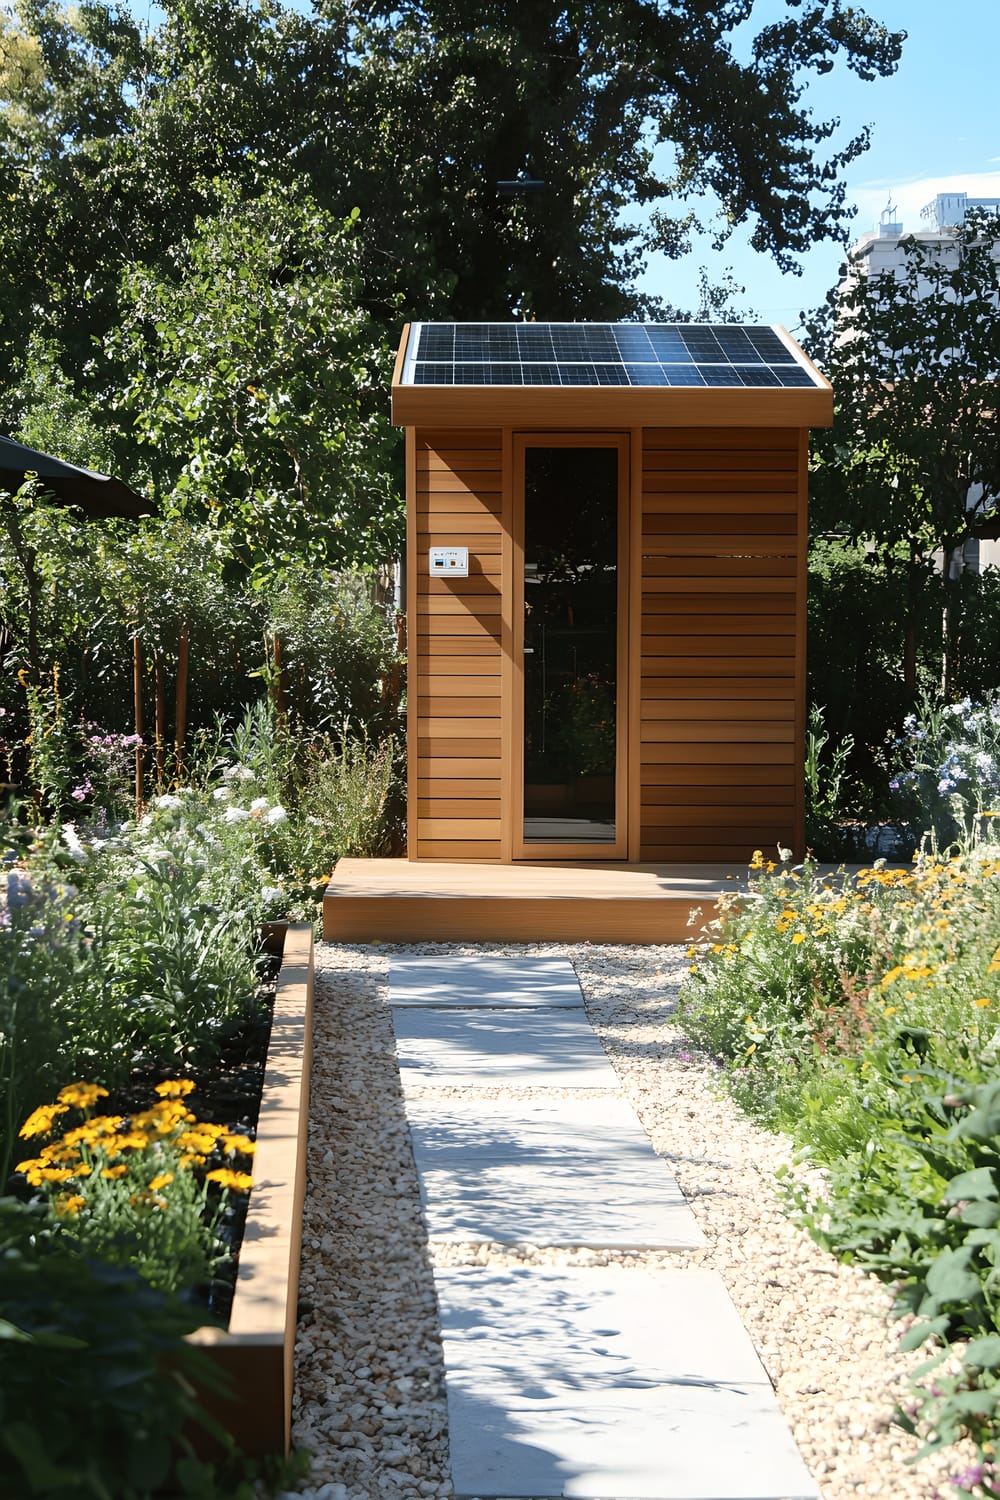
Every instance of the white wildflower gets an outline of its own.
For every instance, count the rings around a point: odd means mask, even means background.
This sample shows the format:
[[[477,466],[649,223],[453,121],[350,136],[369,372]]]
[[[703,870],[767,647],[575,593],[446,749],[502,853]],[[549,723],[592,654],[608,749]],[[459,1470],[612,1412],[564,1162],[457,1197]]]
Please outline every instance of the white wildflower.
[[[75,827],[72,823],[62,824],[62,837],[70,858],[77,863],[87,862],[88,858],[87,852],[79,840]]]
[[[263,901],[268,907],[285,901],[285,894],[281,887],[273,886],[266,886],[262,888],[261,895]]]
[[[229,787],[221,786],[214,789],[212,795],[214,800],[219,801],[227,801],[231,795]]]
[[[233,824],[248,820],[251,815],[247,810],[236,806],[228,806],[224,814],[223,821],[228,824]]]
[[[250,812],[255,814],[266,812],[270,804],[266,797],[259,797],[254,799],[250,804]]]
[[[266,814],[265,821],[270,825],[276,825],[287,821],[288,817],[287,811],[281,805],[275,805],[268,810]]]
[[[154,805],[158,808],[166,810],[175,810],[181,808],[182,804],[181,797],[173,794],[164,794],[154,798]]]

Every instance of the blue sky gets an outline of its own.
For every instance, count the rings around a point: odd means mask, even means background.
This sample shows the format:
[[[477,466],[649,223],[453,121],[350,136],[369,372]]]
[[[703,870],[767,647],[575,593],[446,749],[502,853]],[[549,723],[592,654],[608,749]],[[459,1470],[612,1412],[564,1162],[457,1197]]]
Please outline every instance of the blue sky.
[[[1000,0],[858,0],[859,6],[892,29],[908,31],[900,64],[894,76],[865,84],[842,66],[812,83],[802,102],[819,118],[840,116],[844,141],[866,124],[872,125],[872,148],[852,165],[846,177],[849,202],[859,210],[851,228],[852,238],[874,227],[890,193],[905,230],[920,228],[920,208],[942,190],[966,190],[971,196],[1000,197]],[[714,280],[728,270],[746,290],[738,305],[768,322],[780,322],[795,330],[801,309],[818,306],[836,280],[843,253],[836,245],[820,246],[803,259],[802,277],[779,274],[770,259],[748,249],[748,233],[737,232],[722,252],[714,252],[707,237],[684,261],[651,260],[641,286],[682,307],[697,305],[698,268],[705,264]],[[781,0],[762,0],[754,10],[753,29],[786,12]]]

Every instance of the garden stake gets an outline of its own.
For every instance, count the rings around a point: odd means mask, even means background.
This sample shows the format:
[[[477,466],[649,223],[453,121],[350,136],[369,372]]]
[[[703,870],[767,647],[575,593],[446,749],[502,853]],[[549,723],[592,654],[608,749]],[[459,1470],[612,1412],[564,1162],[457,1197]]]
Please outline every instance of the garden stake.
[[[182,759],[186,725],[189,648],[189,622],[185,619],[181,628],[178,652],[178,662],[175,701],[175,755],[176,759],[175,774],[179,780],[182,774]]]
[[[158,793],[162,793],[164,781],[165,702],[165,666],[162,652],[157,652],[154,667],[155,691],[155,748],[157,787]]]
[[[140,635],[136,624],[133,639],[133,672],[135,733],[139,740],[135,747],[135,807],[137,820],[142,816],[143,793],[142,722],[142,655]]]

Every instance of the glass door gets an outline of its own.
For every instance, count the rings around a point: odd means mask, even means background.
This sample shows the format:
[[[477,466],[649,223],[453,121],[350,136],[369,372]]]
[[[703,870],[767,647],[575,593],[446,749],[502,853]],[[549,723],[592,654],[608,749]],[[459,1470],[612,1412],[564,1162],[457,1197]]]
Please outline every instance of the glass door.
[[[623,520],[628,448],[626,438],[585,435],[525,437],[520,441],[518,470],[523,542],[522,681],[520,857],[623,857],[625,828],[621,766],[624,678],[622,583]]]

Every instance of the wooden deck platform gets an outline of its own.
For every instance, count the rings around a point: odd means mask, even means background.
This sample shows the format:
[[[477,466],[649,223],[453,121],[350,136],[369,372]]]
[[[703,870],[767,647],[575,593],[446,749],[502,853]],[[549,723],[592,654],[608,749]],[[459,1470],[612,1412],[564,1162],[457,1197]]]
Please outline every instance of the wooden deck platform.
[[[645,943],[677,943],[691,940],[711,917],[718,895],[746,887],[747,869],[724,865],[541,862],[507,865],[350,858],[339,861],[323,901],[323,936],[330,941],[579,941]],[[691,924],[692,909],[700,907],[703,915]]]

